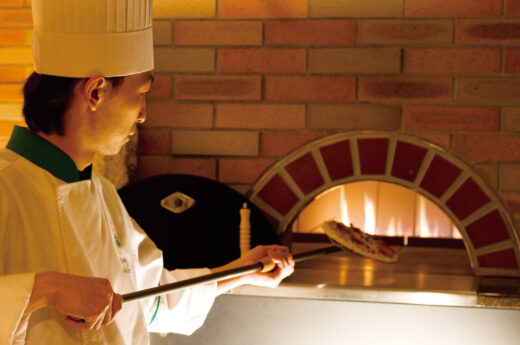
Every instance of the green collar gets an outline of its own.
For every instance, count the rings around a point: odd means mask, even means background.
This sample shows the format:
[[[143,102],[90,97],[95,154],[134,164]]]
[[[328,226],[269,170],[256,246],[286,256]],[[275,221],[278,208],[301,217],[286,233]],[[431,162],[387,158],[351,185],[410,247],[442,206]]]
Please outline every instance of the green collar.
[[[65,153],[57,147],[41,137],[31,132],[25,127],[15,126],[8,142],[6,148],[22,156],[41,168],[46,170],[56,177],[66,182],[71,183],[91,178],[92,170],[91,165],[84,170],[79,172],[73,160]]]

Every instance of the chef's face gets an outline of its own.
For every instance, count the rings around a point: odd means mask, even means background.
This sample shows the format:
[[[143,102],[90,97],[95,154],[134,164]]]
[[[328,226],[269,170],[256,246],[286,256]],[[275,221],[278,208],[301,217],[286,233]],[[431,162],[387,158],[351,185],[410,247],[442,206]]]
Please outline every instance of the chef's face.
[[[113,155],[118,153],[123,145],[129,141],[131,136],[136,133],[136,123],[143,123],[146,119],[146,107],[145,103],[146,95],[150,90],[153,79],[153,72],[146,72],[133,75],[126,76],[121,85],[115,89],[109,81],[105,86],[103,101],[101,102],[98,110],[93,118],[93,136],[94,152],[103,155]]]

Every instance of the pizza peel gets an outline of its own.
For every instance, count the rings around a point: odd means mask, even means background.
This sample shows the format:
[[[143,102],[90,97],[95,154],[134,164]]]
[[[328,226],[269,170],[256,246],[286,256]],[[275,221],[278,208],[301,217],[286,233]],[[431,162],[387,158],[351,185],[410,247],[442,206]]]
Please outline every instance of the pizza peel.
[[[269,272],[275,268],[275,264],[271,262],[267,257],[265,259],[254,264],[244,266],[180,281],[160,286],[142,290],[122,295],[124,303],[148,297],[152,297],[202,284],[210,283],[228,279],[247,274],[257,272]],[[361,252],[353,249],[347,244],[346,246],[341,240],[336,237],[332,238],[326,230],[325,234],[334,245],[329,246],[309,251],[298,253],[293,255],[294,262],[296,263],[327,254],[342,251],[347,251],[371,259],[378,260],[373,257],[365,255]],[[396,261],[379,261],[387,263],[392,263]],[[369,235],[356,228],[362,234]]]
[[[251,273],[258,272],[269,272],[275,268],[275,264],[266,259],[250,265],[247,265],[219,272],[205,275],[160,286],[142,290],[122,295],[124,302],[127,302],[149,297],[152,297],[202,284],[205,284],[229,279]],[[292,255],[295,263],[326,254],[337,252],[343,249],[337,245],[333,245]]]

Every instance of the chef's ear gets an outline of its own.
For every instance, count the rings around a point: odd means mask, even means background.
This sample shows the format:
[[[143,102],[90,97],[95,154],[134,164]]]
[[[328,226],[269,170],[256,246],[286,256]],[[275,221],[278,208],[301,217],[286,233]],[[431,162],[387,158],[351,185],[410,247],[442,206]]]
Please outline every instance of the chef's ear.
[[[107,81],[105,77],[101,75],[94,75],[86,80],[83,89],[83,95],[88,104],[91,111],[95,111],[103,100],[106,91]]]

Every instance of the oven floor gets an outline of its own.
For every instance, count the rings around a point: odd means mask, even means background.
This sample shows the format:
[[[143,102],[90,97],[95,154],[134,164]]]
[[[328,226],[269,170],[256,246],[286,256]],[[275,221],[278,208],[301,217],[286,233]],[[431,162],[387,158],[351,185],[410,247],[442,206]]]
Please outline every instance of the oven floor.
[[[306,284],[325,284],[354,287],[365,287],[389,289],[417,289],[435,291],[475,291],[477,278],[473,275],[466,249],[431,248],[423,247],[392,247],[399,253],[399,262],[392,264],[382,263],[344,251],[325,255],[297,263],[294,274],[283,282]],[[328,246],[323,243],[312,243],[292,242],[292,252],[296,253]]]

